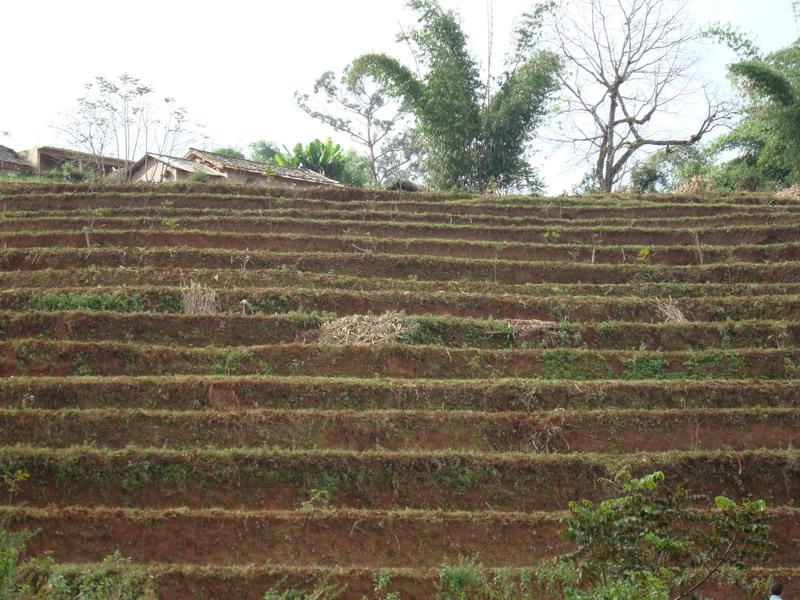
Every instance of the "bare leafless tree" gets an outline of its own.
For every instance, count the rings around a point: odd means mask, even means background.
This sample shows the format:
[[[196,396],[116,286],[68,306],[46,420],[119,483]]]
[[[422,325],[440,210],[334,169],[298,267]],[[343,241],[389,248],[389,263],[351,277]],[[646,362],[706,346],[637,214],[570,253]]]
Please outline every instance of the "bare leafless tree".
[[[561,130],[559,139],[583,148],[597,183],[603,191],[610,192],[626,175],[628,162],[635,153],[649,147],[665,147],[695,144],[708,133],[729,120],[733,112],[729,103],[712,100],[705,86],[698,86],[694,79],[698,58],[697,45],[700,33],[688,25],[685,2],[678,0],[568,0],[553,15],[551,41],[564,59],[565,66],[559,77],[567,98],[560,112]],[[699,124],[686,132],[687,123],[680,116],[693,94],[704,94],[706,111]],[[680,126],[684,133],[675,134],[676,127],[664,127],[664,116]]]
[[[98,172],[103,173],[103,158],[109,156],[133,163],[142,153],[151,152],[170,155],[189,143],[198,133],[199,126],[189,124],[186,108],[178,107],[172,97],[163,97],[156,101],[154,89],[135,77],[125,74],[113,79],[99,76],[91,82],[84,85],[84,93],[77,101],[77,106],[66,115],[64,123],[54,127],[64,134],[72,145],[97,157]]]

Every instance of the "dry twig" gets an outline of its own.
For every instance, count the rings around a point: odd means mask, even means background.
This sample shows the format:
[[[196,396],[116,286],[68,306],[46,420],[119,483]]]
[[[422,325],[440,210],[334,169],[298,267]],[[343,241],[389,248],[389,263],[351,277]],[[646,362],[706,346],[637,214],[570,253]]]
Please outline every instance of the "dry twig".
[[[665,300],[658,298],[655,299],[658,315],[666,322],[678,322],[682,323],[689,322],[674,300],[670,297]]]
[[[184,310],[186,314],[208,314],[217,312],[217,298],[215,290],[192,280],[188,286],[184,285],[181,286],[181,294],[184,306]]]
[[[323,344],[342,345],[370,345],[382,343],[389,343],[395,341],[401,332],[402,328],[401,318],[404,314],[395,312],[388,312],[378,316],[368,315],[352,315],[332,320],[321,325],[319,333],[319,342]]]

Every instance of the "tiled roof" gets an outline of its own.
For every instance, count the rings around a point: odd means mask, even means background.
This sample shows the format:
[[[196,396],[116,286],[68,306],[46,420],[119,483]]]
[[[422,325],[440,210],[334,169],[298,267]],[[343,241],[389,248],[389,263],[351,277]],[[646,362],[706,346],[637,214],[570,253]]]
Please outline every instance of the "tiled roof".
[[[0,162],[4,163],[17,165],[26,169],[30,169],[32,168],[30,164],[19,156],[14,150],[8,147],[0,145]]]
[[[47,155],[59,159],[74,161],[83,161],[96,162],[100,160],[105,164],[109,166],[120,167],[126,166],[127,162],[123,159],[105,156],[101,156],[76,150],[49,146],[40,146],[31,150],[38,152],[39,155]]]
[[[224,177],[224,174],[206,165],[201,163],[172,156],[148,153],[138,161],[131,169],[136,170],[145,162],[149,159],[162,162],[174,168],[188,172],[197,173],[201,173],[213,177]]]
[[[340,183],[308,169],[300,168],[289,168],[278,166],[273,163],[268,163],[236,158],[208,151],[191,148],[184,158],[189,159],[193,156],[206,160],[219,168],[224,168],[262,175],[267,172],[279,177],[298,180],[325,185],[331,185],[342,186]]]

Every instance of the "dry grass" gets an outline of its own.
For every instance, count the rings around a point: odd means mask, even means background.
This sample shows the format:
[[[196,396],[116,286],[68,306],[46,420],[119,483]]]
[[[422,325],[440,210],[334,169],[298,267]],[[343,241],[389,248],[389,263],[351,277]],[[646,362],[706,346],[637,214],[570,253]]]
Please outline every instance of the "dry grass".
[[[708,179],[696,175],[692,177],[682,185],[679,191],[682,194],[697,195],[708,194],[716,192],[716,188],[713,182]]]
[[[388,312],[378,316],[368,315],[352,315],[332,320],[325,323],[320,327],[318,341],[323,344],[340,345],[369,345],[394,342],[400,334],[402,329],[401,319],[404,313]]]
[[[551,321],[515,319],[510,319],[505,321],[513,334],[515,342],[519,343],[530,342],[536,342],[543,345],[549,345],[558,341],[558,323]]]
[[[778,199],[785,200],[800,200],[800,184],[796,184],[792,186],[775,192],[774,197]]]
[[[215,290],[192,280],[188,286],[184,285],[181,286],[181,293],[184,306],[184,312],[187,314],[208,314],[217,312],[217,296]]]
[[[657,312],[664,322],[688,322],[688,320],[676,303],[670,296],[669,298],[665,300],[658,298],[655,299]]]

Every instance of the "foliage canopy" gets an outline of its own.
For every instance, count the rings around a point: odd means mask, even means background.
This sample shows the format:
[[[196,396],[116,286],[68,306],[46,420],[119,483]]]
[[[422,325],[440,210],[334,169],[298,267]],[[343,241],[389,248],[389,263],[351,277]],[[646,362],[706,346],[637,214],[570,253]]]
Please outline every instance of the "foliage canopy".
[[[418,26],[399,38],[413,47],[416,62],[425,73],[415,72],[394,58],[384,54],[367,54],[356,58],[347,74],[351,90],[364,75],[372,75],[388,94],[396,98],[416,117],[420,133],[426,143],[427,156],[425,163],[428,184],[441,189],[459,188],[486,191],[540,186],[539,181],[525,157],[527,144],[546,111],[546,102],[556,87],[555,74],[561,66],[555,54],[535,49],[537,36],[530,34],[530,28],[516,36],[515,51],[506,61],[506,70],[499,78],[496,91],[492,92],[481,80],[478,65],[469,52],[466,36],[454,12],[444,10],[436,0],[409,0],[408,6],[418,14]]]

